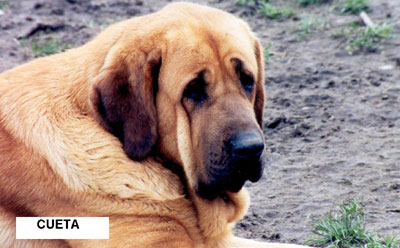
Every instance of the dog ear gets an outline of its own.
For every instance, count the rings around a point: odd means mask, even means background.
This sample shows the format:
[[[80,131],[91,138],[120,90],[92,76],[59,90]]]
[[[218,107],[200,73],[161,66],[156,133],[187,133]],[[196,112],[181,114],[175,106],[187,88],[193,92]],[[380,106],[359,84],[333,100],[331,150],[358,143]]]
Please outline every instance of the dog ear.
[[[264,65],[262,52],[260,43],[257,39],[255,45],[255,54],[257,62],[258,72],[256,84],[256,92],[254,108],[257,120],[257,121],[262,129],[263,127],[263,123],[264,101],[265,97],[264,88]]]
[[[159,52],[153,52],[147,55],[142,54],[133,56],[129,59],[122,61],[116,62],[103,68],[100,74],[96,77],[91,95],[91,101],[95,116],[102,126],[108,131],[120,139],[123,145],[125,153],[131,158],[137,160],[145,158],[157,141],[157,116],[155,104],[155,95],[157,91],[157,85],[159,73],[161,65],[161,56]]]

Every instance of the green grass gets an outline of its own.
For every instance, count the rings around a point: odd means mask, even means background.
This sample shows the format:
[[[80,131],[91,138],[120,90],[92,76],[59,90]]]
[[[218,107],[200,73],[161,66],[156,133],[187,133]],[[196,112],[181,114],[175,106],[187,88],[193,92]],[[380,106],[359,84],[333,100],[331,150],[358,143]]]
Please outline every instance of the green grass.
[[[324,3],[329,2],[329,0],[296,0],[297,3],[301,6],[305,7],[309,5],[318,5]]]
[[[370,11],[369,1],[367,0],[342,0],[344,1],[340,4],[339,9],[341,13],[358,14],[363,11],[368,12]]]
[[[263,55],[265,64],[269,64],[271,62],[271,58],[273,55],[270,50],[271,46],[271,43],[268,43],[266,47],[264,48]]]
[[[265,2],[259,9],[259,13],[264,16],[268,17],[270,19],[281,19],[288,18],[292,17],[295,13],[293,10],[286,6],[275,6],[269,3]]]
[[[22,40],[21,42],[23,47],[29,47],[34,57],[40,57],[62,52],[70,48],[71,47],[67,44],[60,42],[57,38],[51,37],[47,39],[45,39],[33,40],[29,42],[23,39]]]
[[[381,238],[377,233],[367,230],[364,217],[365,217],[364,211],[359,201],[352,201],[347,204],[341,205],[337,211],[332,211],[326,214],[323,220],[312,220],[314,225],[312,232],[316,235],[307,241],[308,245],[316,247],[341,248],[400,248],[400,242],[394,237]]]
[[[7,5],[7,0],[0,0],[0,10],[4,9]]]
[[[393,37],[393,25],[385,23],[374,26],[374,28],[369,27],[365,27],[357,25],[352,25],[348,27],[335,32],[332,36],[335,38],[343,38],[346,43],[346,49],[350,55],[359,52],[374,52],[382,48],[383,41],[392,37]]]
[[[245,5],[249,6],[253,6],[257,9],[258,13],[269,18],[270,19],[283,19],[292,17],[295,13],[293,10],[286,6],[278,6],[271,4],[269,0],[238,0],[235,2],[239,5],[245,6]]]
[[[310,17],[305,17],[307,18],[302,18],[299,31],[298,29],[298,40],[303,40],[306,36],[310,34],[314,28],[315,24],[314,19]]]
[[[350,39],[348,42],[346,49],[349,53],[353,53],[355,51],[367,50],[368,51],[375,51],[381,48],[381,43],[382,45],[383,40],[390,38],[392,35],[393,25],[391,25],[384,23],[373,28],[369,27],[362,28],[361,32],[358,33],[358,35]]]
[[[238,0],[235,2],[239,5],[246,5],[253,4],[257,6],[263,4],[263,3],[267,3],[270,1],[268,0]]]
[[[297,33],[297,40],[301,40],[305,39],[308,35],[318,30],[324,30],[330,26],[326,18],[310,15],[312,16],[306,16],[301,19],[300,24],[300,28],[293,31],[293,33]]]

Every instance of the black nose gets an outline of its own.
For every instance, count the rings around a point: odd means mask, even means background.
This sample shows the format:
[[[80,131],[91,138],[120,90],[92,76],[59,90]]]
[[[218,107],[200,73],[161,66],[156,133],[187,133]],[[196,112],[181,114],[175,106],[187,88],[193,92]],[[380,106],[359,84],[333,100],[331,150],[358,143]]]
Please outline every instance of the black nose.
[[[264,149],[264,144],[262,136],[258,131],[245,131],[238,134],[231,140],[232,150],[233,156],[239,159],[259,158],[261,155]]]

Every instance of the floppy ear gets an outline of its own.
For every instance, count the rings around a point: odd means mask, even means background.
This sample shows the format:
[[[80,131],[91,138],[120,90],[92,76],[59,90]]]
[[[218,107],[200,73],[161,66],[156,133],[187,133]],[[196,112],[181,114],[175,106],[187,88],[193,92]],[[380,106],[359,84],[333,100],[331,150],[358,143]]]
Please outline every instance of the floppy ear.
[[[157,118],[155,104],[155,97],[159,72],[161,64],[161,57],[160,52],[153,52],[148,55],[141,54],[127,58],[123,61],[117,61],[110,65],[106,66],[95,80],[90,99],[96,118],[105,129],[120,139],[123,145],[124,150],[130,158],[138,160],[143,159],[151,150],[157,140]]]
[[[257,62],[258,72],[257,71],[256,92],[254,109],[256,116],[257,120],[262,130],[263,126],[263,121],[264,101],[265,97],[264,88],[264,69],[263,56],[260,43],[257,39],[256,41],[255,46],[255,54]]]

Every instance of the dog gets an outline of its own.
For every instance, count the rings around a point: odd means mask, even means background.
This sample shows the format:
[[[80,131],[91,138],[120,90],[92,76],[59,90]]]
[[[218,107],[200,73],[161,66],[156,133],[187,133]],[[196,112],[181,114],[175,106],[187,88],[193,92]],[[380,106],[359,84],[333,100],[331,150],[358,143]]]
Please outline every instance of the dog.
[[[243,185],[248,180],[255,182],[259,180],[263,172],[262,154],[265,146],[262,129],[264,100],[263,56],[260,44],[245,22],[223,11],[190,3],[174,3],[153,14],[134,18],[112,25],[87,44],[62,53],[41,58],[2,73],[0,77],[0,243],[5,247],[279,247],[302,247],[295,245],[263,243],[236,237],[230,232],[235,223],[244,216],[249,204],[249,196]],[[109,240],[15,240],[15,216],[109,216]]]

